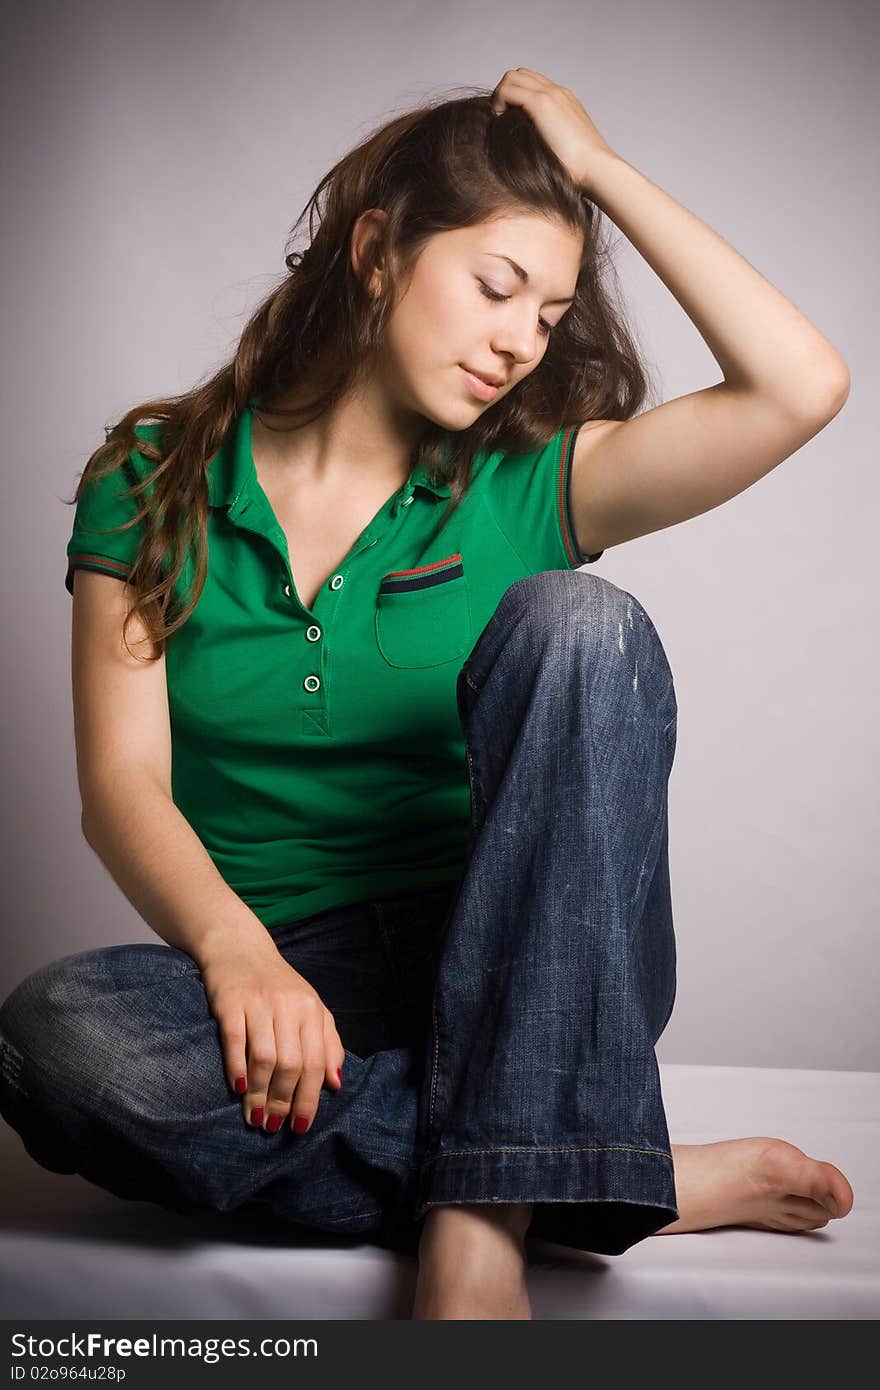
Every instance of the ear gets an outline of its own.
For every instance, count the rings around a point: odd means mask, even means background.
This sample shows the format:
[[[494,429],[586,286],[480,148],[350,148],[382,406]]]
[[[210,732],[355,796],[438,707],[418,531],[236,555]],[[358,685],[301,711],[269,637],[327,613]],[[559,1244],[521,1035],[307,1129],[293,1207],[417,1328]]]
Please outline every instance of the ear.
[[[351,234],[351,262],[355,273],[364,286],[365,291],[372,299],[381,287],[382,275],[381,264],[374,265],[366,280],[367,267],[373,260],[371,253],[376,243],[381,240],[388,214],[380,208],[371,208],[358,215]]]

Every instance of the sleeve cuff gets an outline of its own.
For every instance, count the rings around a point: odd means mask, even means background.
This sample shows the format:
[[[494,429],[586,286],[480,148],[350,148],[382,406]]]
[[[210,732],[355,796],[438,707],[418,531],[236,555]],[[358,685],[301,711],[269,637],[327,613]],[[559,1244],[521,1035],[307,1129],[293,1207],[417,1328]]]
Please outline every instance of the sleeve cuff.
[[[80,568],[111,575],[125,582],[132,567],[128,564],[112,557],[90,554],[77,554],[69,557],[65,582],[65,586],[70,594],[73,595],[73,574],[76,569]]]
[[[604,549],[591,555],[581,553],[577,542],[571,506],[571,480],[573,456],[575,443],[581,424],[572,425],[563,437],[557,486],[558,509],[560,524],[566,557],[570,566],[574,568],[586,563],[594,563],[602,557]]]

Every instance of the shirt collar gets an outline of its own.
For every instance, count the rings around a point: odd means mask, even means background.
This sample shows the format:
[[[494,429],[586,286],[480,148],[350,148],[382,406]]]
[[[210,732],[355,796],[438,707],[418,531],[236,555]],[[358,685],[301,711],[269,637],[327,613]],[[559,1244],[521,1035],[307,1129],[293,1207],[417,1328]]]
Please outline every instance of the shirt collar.
[[[254,397],[232,423],[217,452],[209,461],[206,472],[210,507],[231,507],[249,485],[256,473],[251,444],[254,406],[260,405],[260,397]],[[417,488],[421,488],[438,498],[451,496],[451,483],[436,484],[431,482],[428,473],[422,465],[415,465],[399,494],[397,506],[401,505]]]

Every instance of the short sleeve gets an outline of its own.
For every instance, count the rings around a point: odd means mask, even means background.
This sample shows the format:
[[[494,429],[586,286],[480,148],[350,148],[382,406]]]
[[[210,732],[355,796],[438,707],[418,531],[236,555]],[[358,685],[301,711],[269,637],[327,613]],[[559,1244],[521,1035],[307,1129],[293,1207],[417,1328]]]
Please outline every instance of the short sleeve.
[[[143,503],[143,497],[126,497],[123,493],[141,480],[146,462],[136,450],[122,460],[119,467],[100,478],[88,480],[76,506],[71,535],[67,547],[67,568],[65,585],[69,593],[73,595],[73,577],[76,569],[86,569],[111,575],[125,581],[131,569],[143,536],[143,523],[121,531],[110,530],[136,515]],[[149,437],[151,428],[139,426],[136,432],[142,437]]]
[[[555,568],[574,568],[600,560],[604,550],[588,555],[580,551],[573,522],[571,503],[571,475],[575,440],[581,424],[563,427],[546,445],[536,451],[521,455],[503,454],[493,469],[487,491],[495,519],[523,560],[536,571]]]

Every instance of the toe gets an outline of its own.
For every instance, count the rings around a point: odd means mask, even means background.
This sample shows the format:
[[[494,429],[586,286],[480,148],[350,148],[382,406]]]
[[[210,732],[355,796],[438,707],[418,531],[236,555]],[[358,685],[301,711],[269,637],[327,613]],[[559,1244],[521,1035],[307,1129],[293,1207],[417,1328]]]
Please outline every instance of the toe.
[[[802,1194],[824,1205],[835,1219],[847,1215],[853,1206],[853,1191],[848,1181],[842,1172],[832,1164],[827,1162],[817,1161],[814,1166],[815,1170],[810,1175],[810,1184]]]
[[[831,1169],[831,1173],[827,1195],[834,1205],[836,1217],[845,1217],[852,1209],[854,1202],[854,1195],[852,1187],[844,1175],[834,1165],[826,1164],[824,1166]]]
[[[790,1194],[783,1203],[783,1210],[800,1229],[815,1229],[828,1224],[831,1218],[828,1206],[822,1202]]]
[[[761,1164],[768,1189],[782,1196],[792,1195],[818,1204],[833,1217],[844,1217],[851,1210],[853,1203],[853,1191],[844,1174],[832,1163],[813,1159],[795,1146],[782,1139],[766,1140]]]

